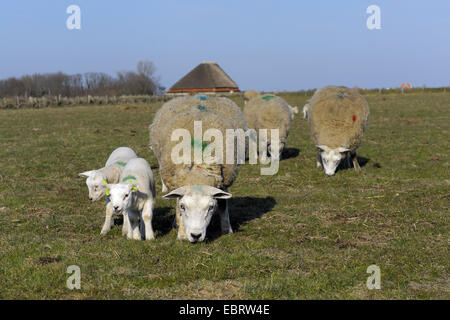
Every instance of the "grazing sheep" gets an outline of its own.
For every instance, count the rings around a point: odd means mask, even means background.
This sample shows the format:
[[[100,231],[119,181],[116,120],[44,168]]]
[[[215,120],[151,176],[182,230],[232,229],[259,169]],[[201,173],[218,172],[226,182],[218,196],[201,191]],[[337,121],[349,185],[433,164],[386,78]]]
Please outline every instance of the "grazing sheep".
[[[357,90],[344,87],[331,86],[317,90],[307,104],[307,113],[312,139],[319,151],[317,161],[317,167],[323,166],[325,173],[330,176],[334,174],[341,160],[347,158],[348,164],[352,159],[355,170],[359,171],[360,167],[357,160],[356,151],[360,144],[367,125],[369,114],[369,107],[366,100]]]
[[[86,182],[89,192],[89,199],[93,202],[100,200],[106,193],[105,183],[117,183],[119,180],[123,170],[128,161],[137,157],[136,153],[131,148],[125,147],[119,147],[112,152],[103,168],[95,170],[92,170],[80,173],[79,176],[87,178]],[[101,231],[102,235],[106,234],[111,228],[114,221],[111,219],[112,213],[112,208],[109,200],[107,197],[106,206],[106,219]],[[125,218],[122,233],[126,232],[127,228]]]
[[[146,240],[154,239],[154,235],[152,225],[152,221],[154,202],[156,195],[155,185],[151,168],[147,161],[142,158],[136,158],[130,160],[125,167],[121,175],[119,183],[106,185],[109,191],[110,197],[110,202],[113,208],[113,212],[117,214],[123,211],[127,222],[127,239],[141,240],[141,236],[140,225],[143,223],[145,231],[144,235]]]
[[[253,90],[247,90],[246,92],[245,90],[244,97],[244,103],[247,104],[248,102],[248,101],[257,96],[261,94],[257,91]]]
[[[239,128],[245,131],[248,129],[242,110],[230,99],[223,97],[212,97],[198,94],[200,95],[178,97],[166,102],[157,112],[152,123],[149,127],[150,139],[150,146],[158,160],[160,159],[161,145],[166,139],[166,130],[164,130],[169,120],[170,120],[176,115],[185,111],[194,110],[206,110],[211,111],[231,121],[233,128]],[[166,192],[167,188],[162,178],[162,192]]]
[[[307,104],[305,104],[302,111],[303,111],[303,113],[304,119],[308,119],[308,115],[310,106],[308,102]]]
[[[232,121],[208,109],[199,108],[177,114],[169,120],[161,133],[162,141],[156,145],[159,149],[154,152],[159,155],[160,170],[162,178],[171,192],[165,195],[165,199],[177,198],[176,220],[178,227],[178,240],[186,239],[191,242],[204,241],[206,234],[206,229],[214,213],[218,212],[221,218],[221,225],[222,233],[232,233],[229,217],[227,200],[232,195],[225,190],[233,184],[237,174],[236,145],[234,144],[233,154],[234,158],[230,165],[226,160],[228,151],[226,147],[221,148],[223,141],[216,141],[216,135],[209,144],[202,135],[200,140],[196,139],[194,127],[197,121],[201,121],[202,131],[206,133],[211,128],[226,138],[226,129],[236,129]],[[173,154],[179,144],[179,141],[172,141],[172,135],[176,129],[185,129],[189,134],[189,144],[190,158],[185,162],[174,162]],[[196,149],[202,151],[203,159],[198,164],[195,160]],[[227,103],[223,100],[218,104],[223,103],[225,108]],[[221,156],[223,161],[217,158]]]
[[[244,109],[244,114],[249,128],[257,131],[260,129],[266,129],[268,130],[266,142],[262,145],[267,145],[268,151],[271,155],[278,155],[280,160],[288,135],[295,112],[298,113],[298,107],[293,108],[283,99],[277,96],[269,94],[265,94],[252,98],[246,105]],[[272,150],[273,148],[270,143],[271,138],[269,129],[279,129],[279,139],[278,150]]]

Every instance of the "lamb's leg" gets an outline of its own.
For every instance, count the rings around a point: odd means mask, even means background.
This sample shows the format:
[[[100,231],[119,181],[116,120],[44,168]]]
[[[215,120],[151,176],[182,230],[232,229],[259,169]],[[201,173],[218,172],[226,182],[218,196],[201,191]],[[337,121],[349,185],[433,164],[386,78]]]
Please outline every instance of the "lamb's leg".
[[[177,198],[176,211],[176,220],[178,227],[178,232],[177,239],[180,240],[187,240],[187,237],[185,228],[180,210],[179,209],[179,201]]]
[[[318,152],[317,157],[316,164],[317,168],[321,168],[322,166],[322,162],[320,152]]]
[[[164,193],[168,191],[168,189],[164,183],[164,181],[163,181],[161,176],[162,189],[162,193]]]
[[[143,208],[142,213],[142,217],[144,222],[145,232],[145,240],[149,240],[154,239],[154,233],[152,227],[153,206],[153,202],[151,200],[147,200],[144,205]]]
[[[106,212],[105,221],[100,234],[103,235],[107,234],[108,232],[111,228],[111,219],[113,214],[113,210],[111,202],[108,202],[106,205]]]
[[[359,165],[356,153],[356,151],[352,151],[351,154],[353,165],[355,169],[355,171],[360,171],[361,169]]]
[[[127,236],[129,227],[129,223],[127,213],[125,210],[121,213],[123,214],[123,219],[122,234],[123,236]]]
[[[218,202],[218,208],[220,216],[222,234],[224,234],[233,233],[230,222],[229,217],[228,204],[228,200],[226,199],[219,199]]]
[[[139,227],[139,220],[138,215],[130,210],[128,210],[127,214],[129,222],[129,225],[127,238],[130,239],[140,240],[141,238]]]

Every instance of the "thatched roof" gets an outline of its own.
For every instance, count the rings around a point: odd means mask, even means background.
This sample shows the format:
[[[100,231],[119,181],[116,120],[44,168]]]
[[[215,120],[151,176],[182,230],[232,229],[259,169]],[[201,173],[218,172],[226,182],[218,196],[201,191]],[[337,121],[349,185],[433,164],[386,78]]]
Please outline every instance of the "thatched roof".
[[[225,73],[217,63],[213,62],[203,62],[197,66],[172,86],[167,92],[170,93],[197,92],[220,92],[239,91],[237,84]]]

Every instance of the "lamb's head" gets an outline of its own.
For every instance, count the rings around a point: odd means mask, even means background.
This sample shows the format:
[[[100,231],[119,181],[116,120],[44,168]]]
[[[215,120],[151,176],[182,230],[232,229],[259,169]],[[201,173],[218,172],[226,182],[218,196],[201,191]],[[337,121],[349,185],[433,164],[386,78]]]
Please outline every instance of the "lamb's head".
[[[321,146],[317,146],[322,160],[322,164],[325,172],[329,177],[335,174],[336,170],[340,163],[346,156],[346,153],[350,150],[343,147],[335,148],[337,149],[332,149],[324,145],[319,145]]]
[[[298,107],[297,106],[293,107],[289,105],[289,106],[291,113],[291,120],[294,120],[295,115],[299,113]]]
[[[185,186],[178,188],[163,196],[163,198],[168,199],[174,198],[178,199],[177,203],[178,209],[181,213],[188,240],[193,243],[202,241],[205,239],[207,226],[208,226],[214,213],[217,209],[218,205],[217,199],[227,199],[231,197],[231,194],[214,187],[204,185],[202,186]]]
[[[86,180],[86,184],[88,188],[89,192],[89,199],[93,202],[100,200],[105,194],[106,192],[105,181],[103,176],[100,171],[96,170],[90,170],[92,171],[87,171],[79,174],[79,176],[88,178]]]
[[[106,185],[108,192],[110,196],[110,200],[113,210],[117,214],[130,207],[131,207],[133,197],[136,191],[138,191],[136,186],[134,186],[130,183],[120,183],[116,184],[108,184]]]

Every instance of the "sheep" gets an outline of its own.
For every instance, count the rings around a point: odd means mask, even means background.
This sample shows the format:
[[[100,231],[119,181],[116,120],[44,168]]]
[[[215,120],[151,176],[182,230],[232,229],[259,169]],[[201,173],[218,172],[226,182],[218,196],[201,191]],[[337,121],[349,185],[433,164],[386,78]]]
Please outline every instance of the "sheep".
[[[248,101],[257,96],[261,94],[257,91],[253,90],[247,90],[246,92],[245,90],[243,97],[244,95],[244,103],[247,104],[248,102]]]
[[[223,141],[216,142],[216,138],[208,145],[201,137],[201,141],[196,141],[194,127],[201,120],[202,131],[206,133],[208,129],[214,129],[226,138],[226,129],[236,129],[232,121],[208,109],[199,108],[180,113],[168,120],[165,127],[161,129],[161,143],[154,146],[159,149],[154,152],[159,155],[160,171],[163,180],[170,192],[162,198],[167,199],[177,198],[176,213],[176,220],[178,227],[178,240],[187,240],[192,243],[203,241],[206,235],[206,229],[210,222],[212,215],[217,212],[221,219],[221,229],[223,234],[232,233],[232,229],[230,224],[227,199],[233,196],[226,191],[233,183],[237,175],[237,160],[230,164],[226,161],[208,161],[208,156],[213,150],[216,158],[219,149],[212,149]],[[185,129],[189,134],[188,146],[192,147],[189,154],[190,158],[186,163],[175,162],[173,156],[174,151],[178,145],[176,141],[172,141],[172,136],[176,129]],[[200,147],[204,160],[199,163],[192,161],[192,153],[196,153]],[[222,148],[222,160],[227,158],[228,148]],[[219,105],[226,107],[226,100],[219,100]],[[234,160],[236,159],[236,144],[233,150]]]
[[[143,223],[145,231],[144,236],[144,240],[149,240],[154,239],[154,234],[152,226],[152,221],[153,211],[156,194],[154,179],[149,163],[143,158],[130,159],[125,167],[120,177],[120,182],[115,184],[107,183],[106,187],[110,195],[110,202],[114,213],[124,212],[124,217],[127,221],[127,238],[130,239],[140,240],[142,237],[140,229],[140,225]]]
[[[366,100],[357,90],[344,87],[334,86],[329,86],[317,90],[308,102],[307,112],[312,140],[318,149],[317,163],[317,167],[322,167],[328,176],[334,175],[338,166],[343,159],[347,159],[348,164],[350,167],[350,158],[356,171],[360,170],[356,155],[356,150],[359,146],[366,128],[369,116],[369,107]]]
[[[275,146],[271,146],[271,142],[270,131],[268,131],[266,143],[263,141],[262,145],[267,145],[268,151],[274,157],[278,155],[279,160],[285,145],[294,116],[298,111],[297,107],[293,108],[283,99],[277,96],[271,94],[257,95],[247,103],[244,109],[244,114],[249,128],[257,131],[260,129],[279,129],[279,142],[277,150],[273,150]]]
[[[157,112],[152,122],[149,127],[150,139],[150,149],[152,149],[157,159],[161,158],[160,157],[159,153],[161,149],[161,145],[166,138],[164,128],[169,120],[173,118],[177,114],[182,112],[196,109],[201,110],[208,110],[227,118],[233,125],[233,127],[242,129],[247,132],[248,127],[241,109],[230,99],[223,97],[213,97],[199,94],[194,96],[185,96],[175,98],[165,103]],[[167,192],[167,188],[162,178],[162,192]]]
[[[307,104],[305,104],[302,110],[304,119],[308,119],[308,115],[310,106],[308,102]]]
[[[124,168],[128,161],[137,157],[136,153],[131,148],[125,147],[119,147],[112,152],[103,168],[95,170],[86,171],[78,174],[82,177],[86,177],[86,184],[88,187],[90,201],[95,202],[101,199],[106,193],[105,183],[117,183]],[[112,216],[112,208],[108,197],[106,201],[106,216],[104,224],[101,230],[101,235],[105,235],[111,228],[114,222],[111,218]],[[124,218],[122,233],[124,235],[127,230],[127,226]]]

